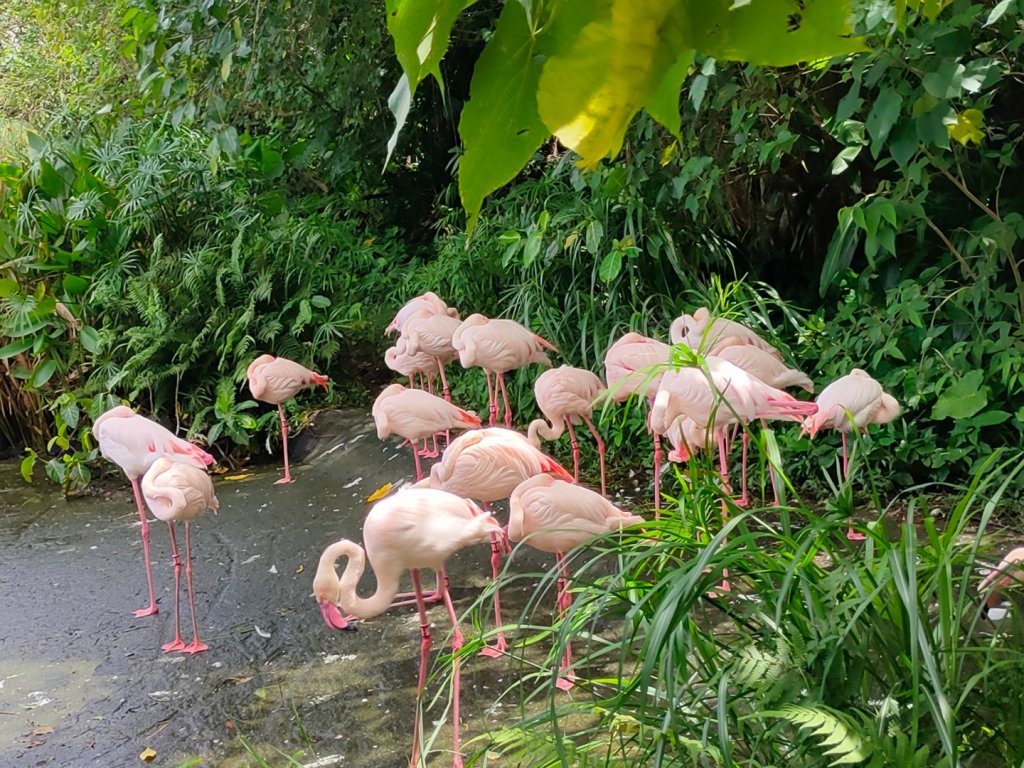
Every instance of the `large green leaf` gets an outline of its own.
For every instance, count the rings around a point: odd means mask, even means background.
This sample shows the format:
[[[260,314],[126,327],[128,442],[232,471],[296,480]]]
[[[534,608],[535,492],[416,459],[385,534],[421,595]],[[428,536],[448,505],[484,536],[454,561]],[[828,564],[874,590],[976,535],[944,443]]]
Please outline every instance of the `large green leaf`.
[[[459,190],[471,232],[485,196],[512,179],[527,162],[548,134],[537,113],[536,97],[540,68],[535,49],[536,41],[530,30],[524,8],[518,2],[508,2],[504,7],[495,32],[476,64],[470,90],[470,98],[462,111],[459,130],[465,149],[459,168]]]
[[[681,121],[679,103],[682,84],[689,72],[695,53],[692,49],[686,49],[679,54],[676,61],[665,74],[652,96],[644,106],[645,110],[674,136],[680,140]],[[699,100],[694,107],[699,109]],[[707,80],[705,77],[705,88]]]
[[[420,0],[386,0],[387,26],[395,45],[396,56],[410,82],[410,90],[414,93],[417,85],[428,75],[432,75],[441,83],[439,64],[448,48],[452,26],[461,12],[477,0],[434,0],[427,2]]]
[[[622,144],[626,128],[636,112],[652,98],[668,72],[676,66],[687,49],[679,23],[679,4],[670,0],[611,0],[607,7],[598,9],[593,20],[581,27],[564,23],[558,33],[559,41],[568,44],[548,56],[541,76],[537,102],[541,117],[552,133],[581,156],[581,166],[592,167],[604,157],[616,154]],[[584,0],[566,0],[563,10],[579,5]]]
[[[939,397],[931,413],[931,419],[943,419],[947,418],[960,419],[969,418],[983,409],[988,403],[988,387],[983,386],[984,374],[981,370],[972,370],[945,390]]]

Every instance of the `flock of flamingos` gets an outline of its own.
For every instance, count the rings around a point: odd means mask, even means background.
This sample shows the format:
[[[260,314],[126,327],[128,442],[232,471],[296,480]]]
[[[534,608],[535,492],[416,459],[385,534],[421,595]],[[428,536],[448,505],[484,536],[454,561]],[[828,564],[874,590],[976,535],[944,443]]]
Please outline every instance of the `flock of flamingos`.
[[[654,508],[658,515],[662,436],[670,442],[669,460],[684,461],[696,450],[718,449],[722,488],[731,495],[728,466],[730,436],[742,430],[741,489],[737,504],[748,504],[746,477],[747,423],[772,419],[798,421],[811,437],[826,428],[842,434],[843,472],[848,472],[847,434],[896,419],[900,405],[859,368],[825,387],[814,401],[801,401],[783,390],[791,386],[814,392],[811,379],[783,363],[781,353],[748,327],[702,308],[671,323],[670,342],[703,353],[689,365],[672,365],[672,346],[632,332],[612,344],[605,357],[605,383],[593,372],[565,365],[542,372],[534,384],[536,403],[545,418],[532,421],[526,434],[515,431],[503,374],[534,363],[549,366],[554,346],[517,322],[474,314],[464,320],[430,291],[407,302],[386,329],[400,336],[384,357],[389,368],[409,378],[410,387],[392,383],[377,397],[372,410],[379,438],[397,434],[412,447],[417,480],[374,504],[363,524],[364,547],[344,538],[324,549],[314,580],[314,594],[328,628],[347,629],[354,619],[368,619],[396,605],[417,605],[422,633],[418,696],[424,687],[431,639],[425,604],[443,601],[453,628],[453,650],[463,644],[443,565],[456,550],[476,544],[490,544],[492,575],[497,582],[501,553],[518,540],[556,556],[559,571],[556,610],[562,613],[571,602],[564,553],[596,536],[644,521],[606,499],[605,447],[591,416],[596,403],[636,398],[649,404],[648,429],[654,441]],[[175,576],[175,638],[161,649],[194,653],[208,649],[199,637],[192,585],[190,521],[218,504],[206,467],[215,461],[211,455],[123,405],[97,417],[93,429],[103,456],[119,466],[130,479],[140,520],[150,606],[135,612],[139,617],[156,613],[145,506],[169,527]],[[287,441],[288,427],[282,403],[310,384],[327,388],[328,378],[284,358],[261,355],[248,366],[248,383],[254,398],[279,406],[285,474],[277,483],[291,483]],[[444,366],[458,359],[464,368],[482,367],[487,381],[489,426],[484,427],[477,415],[452,403]],[[597,443],[600,465],[600,493],[578,484],[580,454],[574,425],[584,424]],[[181,637],[179,603],[182,564],[172,523],[184,522],[186,578],[193,636],[187,645]],[[558,439],[568,429],[575,469],[572,474],[540,450],[540,441]],[[1013,563],[1024,560],[1024,548],[1012,551],[982,584],[983,588],[1009,584]],[[459,668],[456,654],[452,702],[454,766],[462,766],[459,742]],[[378,584],[372,597],[361,597],[355,591],[368,558]],[[566,690],[574,685],[572,651],[568,645],[557,676],[558,686]],[[509,499],[509,523],[504,528],[489,511],[491,502]],[[436,588],[426,594],[418,576],[423,568],[437,572]],[[499,630],[494,647],[485,645],[482,655],[500,656],[508,644]],[[410,570],[414,592],[399,595],[399,579]],[[440,450],[437,439],[453,430],[466,430]],[[411,765],[418,765],[419,722],[416,718]],[[500,596],[494,591],[495,626],[502,627]],[[348,561],[339,579],[334,565],[343,555]],[[438,459],[425,475],[420,459]],[[433,378],[439,374],[441,395],[432,394]],[[851,539],[864,538],[851,526],[847,533]]]

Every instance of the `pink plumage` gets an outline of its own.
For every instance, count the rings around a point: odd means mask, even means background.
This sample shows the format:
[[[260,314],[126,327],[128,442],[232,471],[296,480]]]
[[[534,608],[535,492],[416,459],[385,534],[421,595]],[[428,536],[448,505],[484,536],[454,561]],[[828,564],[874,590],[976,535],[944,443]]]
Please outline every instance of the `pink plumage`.
[[[670,338],[674,344],[684,343],[693,349],[709,350],[714,349],[723,340],[729,337],[734,337],[741,343],[755,346],[781,360],[781,353],[773,346],[748,327],[729,318],[713,317],[707,307],[700,307],[691,315],[683,314],[670,325]]]
[[[736,365],[767,384],[780,389],[796,386],[808,392],[814,392],[814,385],[810,378],[797,369],[787,367],[783,362],[770,353],[756,346],[750,344],[736,343],[735,337],[729,337],[716,347],[713,355]]]
[[[618,339],[608,350],[605,355],[605,378],[610,398],[616,402],[623,402],[634,394],[649,398],[654,397],[671,356],[671,349],[667,344],[631,331]]]
[[[385,335],[397,331],[402,332],[405,323],[412,314],[421,311],[426,311],[432,314],[446,315],[457,318],[458,311],[450,307],[433,292],[428,291],[423,294],[407,301],[388,325],[385,330]]]

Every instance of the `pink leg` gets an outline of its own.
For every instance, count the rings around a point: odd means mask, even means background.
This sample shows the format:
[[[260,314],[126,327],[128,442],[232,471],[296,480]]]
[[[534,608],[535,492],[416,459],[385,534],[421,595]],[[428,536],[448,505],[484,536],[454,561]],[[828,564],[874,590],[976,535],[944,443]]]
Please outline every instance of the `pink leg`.
[[[195,610],[193,585],[192,570],[192,561],[190,539],[190,525],[186,520],[185,525],[186,553],[186,573],[190,608],[193,627],[193,641],[183,649],[183,652],[194,654],[208,649],[208,646],[200,641]]]
[[[443,397],[447,402],[451,402],[451,395],[444,371],[444,365],[440,358],[435,358],[437,362],[443,389]]]
[[[169,652],[181,650],[185,647],[180,631],[180,577],[182,566],[177,546],[173,523],[168,520],[168,526],[170,534],[175,581],[175,636],[174,640],[161,646],[163,652]]]
[[[459,627],[456,614],[445,582],[439,582],[450,621],[453,627],[452,648],[454,654],[453,667],[452,718],[453,744],[453,768],[464,768],[461,753],[460,724],[460,685],[461,677],[460,658],[457,653],[463,647],[463,636]]]
[[[746,507],[749,503],[747,480],[747,463],[749,435],[746,429],[744,429],[742,435],[741,481],[741,496],[737,503],[741,506]]]
[[[412,569],[411,574],[420,620],[421,637],[420,648],[420,663],[416,699],[416,712],[414,722],[412,755],[409,768],[415,768],[419,763],[419,735],[420,713],[419,708],[422,692],[425,686],[427,669],[427,662],[432,643],[427,615],[417,569]]]
[[[601,491],[602,495],[606,495],[605,458],[605,446],[604,442],[597,431],[590,417],[582,415],[584,420],[595,439],[599,454],[601,485]]]
[[[492,533],[490,538],[491,544],[491,553],[492,579],[497,586],[498,583],[499,569],[501,558],[501,550],[497,534]],[[478,655],[494,658],[503,655],[507,649],[507,644],[503,633],[499,631],[495,647],[485,645]],[[503,626],[500,603],[500,594],[496,585],[494,596],[494,610],[496,627]]]
[[[504,419],[506,427],[512,429],[512,416],[503,373],[496,373],[495,375],[497,384],[500,389],[504,405]]]
[[[424,596],[424,602],[431,604],[442,601],[442,588],[448,588],[449,582],[445,569],[443,568],[436,573],[436,583],[434,591]],[[389,605],[389,609],[409,605],[416,604],[414,592],[396,593],[395,600]]]
[[[653,435],[654,449],[654,454],[653,458],[654,466],[654,496],[655,518],[656,520],[660,518],[660,476],[662,452],[659,434],[652,429],[650,424],[651,418],[650,408],[653,407],[653,403],[648,403],[649,409],[647,419],[647,430]]]
[[[420,459],[420,452],[415,444],[411,443],[411,446],[413,451],[416,475],[417,482],[423,479],[423,474]]]
[[[556,553],[556,558],[559,570],[557,608],[559,614],[563,614],[570,608],[572,601],[571,596],[568,592],[568,585],[569,577],[567,564],[563,553]],[[571,642],[567,641],[559,676],[556,681],[556,687],[566,692],[575,686],[575,676],[572,671],[572,661]]]
[[[138,478],[131,480],[133,492],[141,522],[141,534],[143,546],[146,575],[150,601],[149,608],[136,610],[134,614],[137,618],[155,614],[158,612],[153,585],[149,552],[149,529],[145,507],[143,502]]]
[[[487,384],[489,403],[489,426],[494,426],[497,418],[497,402],[495,388],[491,382],[489,370],[484,369],[485,379]]]
[[[731,491],[729,483],[724,430],[718,430],[718,440],[720,467],[720,472],[723,484],[723,490],[725,494],[731,495]],[[722,592],[730,592],[730,585],[728,579],[728,570],[723,568],[723,581],[718,589]],[[728,508],[725,500],[723,497],[721,509],[723,526],[727,519]],[[727,541],[723,540],[723,546]]]
[[[576,482],[579,483],[579,474],[580,452],[579,445],[573,427],[569,418],[565,416],[564,420],[569,432],[571,445],[573,453],[574,477]]]
[[[848,456],[847,433],[841,431],[843,456],[843,474],[844,480],[848,479],[849,472],[848,463]],[[849,541],[862,541],[866,539],[866,535],[854,530],[852,517],[848,523],[848,530],[846,534]]]
[[[283,444],[284,466],[285,472],[284,477],[276,481],[275,484],[284,484],[292,482],[290,474],[290,470],[288,452],[288,428],[286,419],[282,404],[278,404],[280,417],[281,431]]]

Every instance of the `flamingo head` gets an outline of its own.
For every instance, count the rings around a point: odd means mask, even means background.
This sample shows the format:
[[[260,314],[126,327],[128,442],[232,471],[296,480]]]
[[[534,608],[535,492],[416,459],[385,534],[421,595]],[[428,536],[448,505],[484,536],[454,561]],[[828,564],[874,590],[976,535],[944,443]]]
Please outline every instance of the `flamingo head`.
[[[321,612],[325,622],[328,628],[336,630],[355,630],[354,626],[345,620],[338,608],[335,604],[325,600],[319,603]]]
[[[341,597],[341,583],[333,567],[337,559],[336,550],[349,542],[341,541],[327,548],[321,558],[313,583],[314,596],[317,601],[324,620],[328,628],[336,630],[346,630],[355,628],[342,615],[338,607]]]

